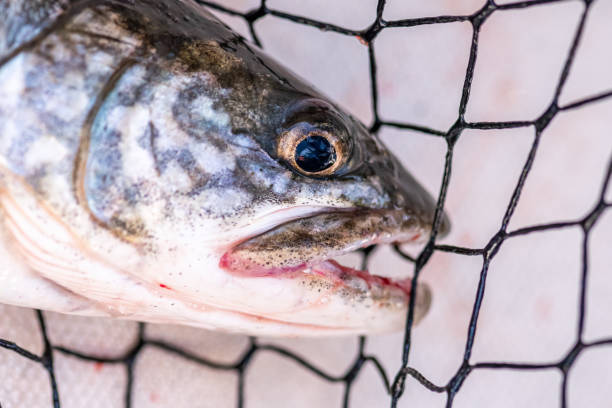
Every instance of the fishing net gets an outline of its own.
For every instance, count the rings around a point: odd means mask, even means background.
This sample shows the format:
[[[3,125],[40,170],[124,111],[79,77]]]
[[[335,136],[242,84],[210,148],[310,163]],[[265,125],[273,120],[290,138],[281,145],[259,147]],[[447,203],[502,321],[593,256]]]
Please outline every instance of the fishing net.
[[[612,89],[596,89],[586,96],[565,102],[562,96],[572,71],[580,63],[579,52],[596,7],[605,1],[574,1],[575,23],[562,25],[569,41],[559,66],[540,67],[555,79],[545,109],[536,117],[523,120],[473,121],[465,119],[476,74],[481,75],[476,62],[482,48],[481,33],[498,16],[520,10],[540,9],[539,18],[550,19],[556,17],[551,8],[563,0],[543,0],[497,3],[491,0],[474,13],[395,19],[383,18],[387,6],[384,0],[373,3],[373,14],[365,30],[356,30],[283,11],[262,2],[246,11],[228,8],[225,4],[199,1],[202,6],[245,23],[252,40],[263,47],[257,27],[263,19],[277,19],[345,36],[367,48],[369,66],[371,110],[370,130],[375,133],[396,128],[395,138],[405,137],[406,144],[414,143],[417,133],[440,140],[445,151],[433,234],[419,253],[410,254],[398,246],[393,249],[413,271],[413,286],[429,272],[428,265],[440,254],[470,258],[472,268],[480,271],[473,283],[469,317],[457,324],[464,340],[458,357],[450,363],[454,373],[441,381],[426,375],[411,363],[420,349],[414,346],[413,303],[409,307],[397,370],[386,370],[378,355],[368,353],[369,338],[360,337],[350,363],[339,373],[324,369],[317,354],[328,355],[311,347],[310,354],[300,354],[275,342],[255,338],[223,337],[221,342],[236,352],[223,352],[218,346],[184,343],[195,329],[177,328],[163,335],[155,325],[113,322],[124,327],[125,347],[112,347],[119,340],[110,338],[109,322],[74,317],[79,324],[69,326],[65,317],[39,311],[10,312],[11,308],[2,308],[0,345],[4,350],[0,356],[0,404],[4,407],[165,406],[163,393],[174,388],[181,391],[181,381],[169,377],[155,378],[155,369],[139,369],[140,361],[156,359],[152,351],[163,351],[168,358],[164,364],[173,364],[199,385],[194,389],[171,395],[172,406],[206,406],[210,395],[230,387],[235,392],[222,396],[223,406],[267,406],[246,400],[249,393],[274,397],[277,386],[260,377],[252,365],[262,354],[279,356],[299,365],[304,373],[341,386],[339,401],[309,399],[319,406],[373,406],[363,394],[356,396],[364,370],[372,368],[391,407],[410,405],[415,384],[427,392],[440,394],[443,398],[425,406],[484,406],[483,400],[457,401],[470,378],[484,372],[491,379],[499,372],[513,371],[516,375],[502,380],[525,378],[523,386],[538,372],[555,372],[560,378],[546,392],[556,395],[551,405],[569,406],[569,379],[581,357],[589,351],[612,345],[612,330],[598,336],[585,336],[588,300],[587,291],[609,297],[611,293],[605,283],[589,284],[593,264],[602,263],[591,255],[596,244],[605,251],[607,240],[594,232],[612,203],[609,185],[612,169],[611,145],[604,143],[594,147],[604,158],[598,178],[581,179],[580,184],[594,186],[589,209],[579,218],[513,227],[513,220],[537,163],[551,127],[570,126],[567,122],[556,125],[560,117],[593,105],[605,106],[595,112],[608,139],[612,139],[609,126],[604,123],[612,113],[606,98],[612,99]],[[487,307],[487,283],[493,278],[498,260],[513,242],[528,248],[531,235],[573,230],[578,256],[577,262],[564,262],[563,250],[551,250],[551,257],[560,259],[556,277],[576,268],[575,297],[559,294],[557,301],[566,305],[567,317],[576,328],[567,337],[563,352],[550,360],[511,358],[494,361],[473,357],[479,320]],[[464,75],[452,123],[446,131],[410,122],[385,119],[381,112],[381,89],[385,87],[384,67],[377,57],[379,41],[384,32],[393,31],[398,35],[430,25],[447,25],[459,21],[471,27],[467,64],[458,68]],[[441,214],[453,185],[456,156],[468,154],[460,145],[468,133],[503,131],[521,131],[523,140],[529,138],[514,177],[514,188],[494,230],[482,244],[471,247],[440,244],[436,240]],[[544,285],[520,289],[509,307],[520,308],[523,297],[556,288],[552,280]],[[55,339],[71,331],[73,337],[89,331],[88,348],[73,347]],[[153,388],[144,404],[133,389],[141,378],[151,378]],[[493,342],[511,342],[502,327],[513,324],[500,315],[499,335]],[[42,374],[47,380],[44,392],[34,387],[28,393],[19,385],[39,382]],[[599,382],[587,373],[588,393],[612,384]],[[548,207],[553,214],[556,203],[547,200],[545,192],[533,206]],[[368,267],[377,248],[362,250],[362,263]],[[561,157],[562,166],[578,168],[589,164],[573,162],[571,157]],[[105,385],[91,379],[94,372],[107,372]],[[448,321],[437,322],[442,336],[454,324]],[[256,385],[245,389],[246,374],[257,378]],[[510,262],[518,262],[531,255],[519,252]],[[608,314],[594,303],[589,312]],[[540,304],[541,314],[550,314],[550,305]],[[584,134],[578,147],[590,143],[589,135]],[[71,369],[58,374],[67,361],[71,361]],[[62,381],[70,382],[72,390],[66,394]],[[482,163],[482,157],[471,157],[475,167]],[[601,361],[611,361],[608,355],[596,354]],[[477,205],[486,206],[487,197],[480,197]],[[347,353],[345,346],[340,350],[332,348],[332,353]],[[532,274],[544,273],[542,269],[533,268]],[[467,222],[452,215],[455,223]],[[503,110],[493,104],[491,112]],[[208,355],[197,351],[208,347]],[[425,50],[434,55],[442,50]],[[500,67],[513,61],[499,61]],[[603,269],[611,269],[604,259]],[[299,383],[303,377],[289,379]],[[515,401],[508,406],[521,405]]]

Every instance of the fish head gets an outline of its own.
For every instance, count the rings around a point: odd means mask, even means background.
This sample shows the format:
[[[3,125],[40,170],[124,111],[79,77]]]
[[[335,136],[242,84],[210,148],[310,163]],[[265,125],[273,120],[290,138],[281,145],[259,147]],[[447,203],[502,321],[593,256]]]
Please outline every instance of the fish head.
[[[140,248],[137,264],[132,266],[146,283],[163,288],[163,296],[177,299],[198,309],[201,315],[184,320],[214,327],[257,334],[305,334],[370,333],[402,328],[410,296],[416,296],[416,319],[427,312],[431,294],[423,284],[413,294],[409,279],[396,280],[343,266],[331,259],[373,244],[418,242],[428,238],[434,218],[435,202],[383,143],[362,124],[300,78],[278,66],[261,51],[238,41],[234,48],[211,41],[189,42],[160,65],[136,64],[126,69],[94,120],[82,177],[83,198],[93,216],[120,238]],[[204,310],[222,311],[239,320],[206,317]],[[120,100],[141,90],[129,108]],[[442,215],[439,229],[443,234],[448,228],[448,219]],[[167,312],[170,322],[177,317]]]
[[[64,137],[65,141],[79,140],[75,161],[59,158],[31,183],[37,194],[35,202],[20,207],[37,208],[56,227],[14,228],[14,233],[59,234],[39,239],[25,235],[20,242],[27,246],[31,265],[47,279],[119,316],[138,320],[187,324],[255,334],[286,335],[321,335],[391,331],[402,327],[410,298],[416,297],[416,319],[425,315],[431,298],[427,286],[418,285],[415,294],[408,279],[396,280],[341,265],[332,258],[375,244],[418,242],[429,238],[437,207],[431,197],[374,134],[316,89],[235,34],[205,12],[187,2],[167,2],[191,23],[168,24],[167,14],[174,9],[138,2],[115,5],[121,10],[115,19],[140,47],[122,58],[110,58],[103,47],[92,55],[89,67],[105,79],[90,106],[80,133]],[[442,214],[438,231],[448,230],[448,220]],[[28,220],[43,219],[35,214]]]
[[[260,136],[259,145],[266,157],[266,167],[262,171],[262,160],[249,163],[264,185],[269,186],[274,194],[253,195],[267,197],[245,224],[257,229],[237,236],[224,250],[219,263],[220,269],[259,288],[249,299],[268,313],[275,300],[286,297],[288,309],[275,309],[273,314],[293,330],[301,325],[310,325],[315,333],[369,333],[394,330],[403,327],[410,296],[416,296],[415,317],[418,322],[427,312],[431,299],[429,288],[423,284],[417,285],[415,295],[408,275],[396,280],[341,265],[332,258],[376,244],[418,243],[430,237],[435,214],[435,202],[381,141],[357,120],[323,97],[299,96],[287,104],[274,131]],[[441,214],[438,231],[442,236],[449,230],[448,216]],[[266,293],[265,282],[278,289],[256,301],[257,293]]]

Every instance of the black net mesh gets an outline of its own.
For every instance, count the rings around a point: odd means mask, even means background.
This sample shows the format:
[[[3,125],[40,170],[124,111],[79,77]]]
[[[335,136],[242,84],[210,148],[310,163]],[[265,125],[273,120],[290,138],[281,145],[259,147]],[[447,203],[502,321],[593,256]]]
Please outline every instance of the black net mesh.
[[[37,311],[38,321],[44,342],[44,352],[39,355],[25,349],[8,339],[0,339],[0,346],[43,366],[50,379],[50,406],[61,408],[53,356],[60,353],[91,362],[120,364],[124,366],[127,373],[124,401],[124,407],[133,407],[133,386],[135,375],[135,361],[144,348],[158,348],[184,359],[217,370],[232,371],[238,374],[237,403],[239,407],[245,406],[244,387],[245,371],[255,355],[263,351],[276,353],[294,361],[313,374],[327,381],[344,384],[343,407],[349,407],[354,380],[365,366],[372,365],[378,372],[388,393],[391,407],[396,407],[404,395],[406,380],[411,377],[432,392],[446,394],[446,407],[451,407],[466,378],[478,370],[512,370],[527,371],[557,369],[561,374],[560,405],[565,408],[568,404],[568,375],[579,355],[587,349],[612,343],[612,337],[588,342],[584,340],[586,293],[589,274],[589,240],[593,227],[612,203],[606,201],[606,194],[612,171],[612,157],[608,161],[607,169],[600,180],[589,180],[600,185],[600,194],[594,201],[591,211],[581,219],[537,225],[509,231],[510,223],[535,160],[541,138],[552,119],[561,112],[575,109],[612,96],[612,89],[562,106],[558,100],[570,73],[594,1],[586,0],[553,94],[545,112],[535,120],[500,122],[468,122],[464,117],[469,98],[478,53],[480,29],[485,21],[493,15],[509,10],[536,7],[550,3],[558,3],[563,0],[545,0],[525,1],[498,5],[492,0],[474,14],[466,15],[429,17],[390,21],[383,20],[385,1],[379,0],[372,23],[364,30],[353,30],[269,8],[265,0],[256,8],[245,13],[236,11],[219,4],[199,0],[200,4],[220,12],[242,18],[247,23],[254,41],[261,45],[254,24],[265,15],[358,38],[368,48],[373,119],[370,130],[378,133],[384,126],[425,133],[445,140],[447,146],[445,165],[437,203],[436,219],[432,235],[422,251],[414,258],[396,247],[395,251],[414,266],[414,277],[411,284],[416,285],[422,270],[436,251],[440,251],[481,258],[482,264],[471,316],[467,330],[463,357],[454,375],[444,384],[435,384],[410,365],[413,322],[413,298],[406,319],[406,326],[402,352],[401,368],[396,372],[388,373],[376,357],[365,352],[366,338],[360,337],[358,349],[353,362],[342,375],[331,375],[288,349],[251,338],[248,347],[235,362],[228,364],[209,360],[167,342],[151,339],[145,333],[145,324],[139,324],[138,341],[124,355],[114,358],[101,358],[52,344],[47,333],[44,312]],[[480,313],[491,263],[507,240],[535,232],[570,227],[580,228],[582,232],[581,263],[578,310],[578,318],[573,346],[555,361],[538,363],[484,362],[474,363],[471,358]],[[391,27],[412,27],[451,22],[469,22],[472,27],[472,41],[456,121],[446,132],[409,123],[394,122],[382,120],[379,114],[377,77],[376,38],[382,31]],[[533,130],[533,140],[498,230],[483,248],[471,248],[436,244],[437,229],[452,178],[454,147],[465,129],[489,129],[529,128]],[[363,249],[363,264],[368,265],[373,248]]]

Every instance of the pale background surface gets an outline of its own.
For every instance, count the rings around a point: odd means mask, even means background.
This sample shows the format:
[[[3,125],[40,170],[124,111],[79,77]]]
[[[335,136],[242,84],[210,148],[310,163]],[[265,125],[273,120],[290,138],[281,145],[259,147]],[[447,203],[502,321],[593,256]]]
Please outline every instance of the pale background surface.
[[[550,362],[560,360],[573,343],[577,324],[581,231],[576,227],[509,239],[492,263],[471,361]],[[580,0],[494,14],[483,26],[470,101],[465,118],[469,121],[531,120],[539,116],[549,103],[583,6]],[[456,119],[472,32],[468,22],[384,30],[375,41],[379,69],[380,109],[382,118],[446,130]],[[552,221],[581,219],[594,205],[612,149],[612,98],[558,115],[543,135],[540,149],[509,230]],[[453,231],[442,243],[476,248],[484,246],[498,228],[533,139],[533,127],[509,130],[465,131],[457,144],[446,208],[453,221]],[[267,16],[255,24],[265,49],[368,124],[372,120],[366,47],[354,38],[326,32]],[[432,287],[434,296],[431,311],[414,332],[410,364],[438,385],[444,385],[460,365],[482,259],[437,252],[422,272],[422,279]],[[237,375],[203,367],[157,349],[146,349],[136,360],[134,407],[236,407]],[[276,353],[260,352],[248,368],[245,386],[247,407],[341,407],[342,385],[326,382]],[[561,376],[557,370],[531,372],[479,370],[470,375],[456,398],[454,407],[559,407]],[[592,10],[577,57],[561,99],[562,105],[612,88],[612,1],[599,0]],[[62,407],[121,407],[127,377],[122,365],[89,363],[55,352]],[[606,213],[591,234],[589,254],[590,269],[585,341],[612,336],[612,212]],[[135,323],[45,314],[52,343],[108,357],[119,356],[132,345],[138,329]],[[569,377],[569,407],[612,407],[612,345],[581,353]],[[0,348],[0,401],[3,407],[50,407],[47,374],[41,367]],[[446,147],[442,139],[413,132],[383,128],[381,136],[416,177],[433,193],[439,190]],[[147,325],[147,336],[171,342],[214,361],[234,362],[247,346],[247,338],[187,328]],[[269,7],[359,30],[369,25],[375,16],[376,1],[268,0]],[[282,345],[306,357],[312,363],[333,374],[342,374],[356,356],[356,338],[261,340]],[[481,7],[483,0],[441,1],[390,0],[384,16],[389,19],[472,13]],[[0,306],[0,336],[39,354],[43,346],[33,311]],[[351,397],[351,407],[385,407],[388,400],[381,382],[371,365],[359,375]],[[402,334],[371,337],[366,351],[378,357],[392,376],[400,365]],[[445,395],[429,392],[409,376],[400,407],[444,407]],[[370,267],[379,274],[409,276],[413,268],[387,248],[379,248]],[[223,4],[237,10],[249,10],[257,2],[232,0]],[[248,29],[241,19],[225,20],[248,38]]]

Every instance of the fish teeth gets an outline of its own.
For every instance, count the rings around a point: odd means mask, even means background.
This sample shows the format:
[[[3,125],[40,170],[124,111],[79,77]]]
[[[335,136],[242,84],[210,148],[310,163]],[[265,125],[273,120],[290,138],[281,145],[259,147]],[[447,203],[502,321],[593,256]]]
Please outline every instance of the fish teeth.
[[[370,287],[370,292],[372,296],[373,299],[380,299],[388,297],[389,293],[389,291],[387,287],[376,282],[373,282]]]
[[[347,276],[343,277],[343,281],[348,287],[352,288],[361,292],[364,292],[368,290],[368,286],[367,282],[363,279],[356,276],[350,275],[345,275]]]
[[[399,307],[405,303],[406,296],[406,293],[399,288],[395,287],[389,287],[388,290],[390,296],[390,300],[395,301]]]

